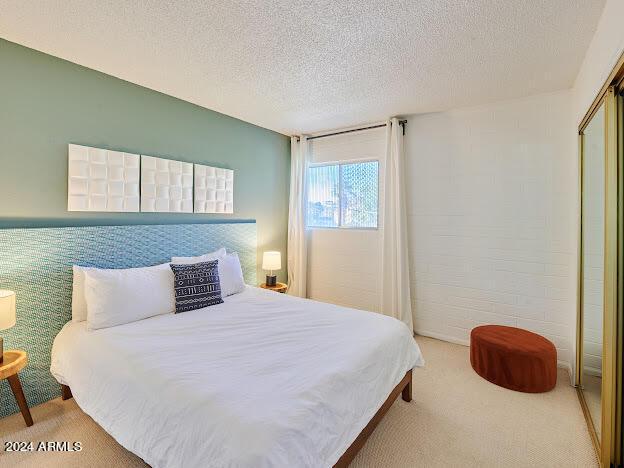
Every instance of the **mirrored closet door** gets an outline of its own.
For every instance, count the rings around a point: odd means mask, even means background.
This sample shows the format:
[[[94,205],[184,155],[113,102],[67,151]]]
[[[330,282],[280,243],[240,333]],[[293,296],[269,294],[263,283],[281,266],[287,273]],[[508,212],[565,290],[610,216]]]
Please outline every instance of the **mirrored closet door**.
[[[581,324],[582,348],[580,385],[593,433],[597,440],[600,440],[601,412],[602,366],[604,323],[603,318],[604,296],[604,241],[605,171],[606,156],[605,151],[605,115],[603,102],[595,113],[583,132],[582,173],[582,240],[582,254],[581,263],[582,267],[581,302],[582,319]]]
[[[578,309],[576,383],[580,402],[602,467],[620,466],[622,451],[621,415],[622,411],[622,250],[622,203],[617,200],[623,200],[622,177],[624,138],[624,107],[620,77],[616,83],[605,88],[594,103],[579,128],[580,208]]]

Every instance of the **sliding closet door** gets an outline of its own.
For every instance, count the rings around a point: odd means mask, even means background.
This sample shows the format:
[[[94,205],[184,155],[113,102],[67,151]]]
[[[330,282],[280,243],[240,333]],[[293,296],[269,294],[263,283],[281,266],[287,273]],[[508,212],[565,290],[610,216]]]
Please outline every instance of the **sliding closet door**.
[[[582,195],[581,200],[582,220],[581,243],[582,241],[581,276],[582,349],[580,373],[580,384],[596,443],[600,440],[602,407],[602,367],[604,322],[603,318],[604,302],[604,276],[605,168],[606,160],[605,137],[605,107],[602,103],[582,133]]]
[[[621,457],[621,436],[622,296],[622,205],[622,160],[624,113],[621,99],[613,86],[607,89],[588,115],[580,129],[581,223],[580,239],[577,362],[577,384],[579,396],[602,466],[608,467]]]
[[[618,184],[617,193],[618,198],[617,209],[617,228],[618,232],[617,241],[618,250],[617,269],[617,306],[615,319],[616,325],[615,334],[616,338],[615,353],[615,411],[613,436],[614,442],[614,453],[612,459],[615,465],[620,467],[624,465],[624,434],[622,424],[624,417],[624,78],[622,78],[617,89],[617,132],[618,136],[617,155],[617,180]]]
[[[618,150],[620,144],[618,140],[618,128],[622,123],[619,117],[617,93],[614,87],[610,87],[605,96],[605,146],[606,150],[605,171],[605,223],[604,246],[604,305],[603,318],[604,322],[603,347],[602,415],[601,422],[602,433],[601,442],[601,458],[605,466],[610,466],[616,455],[616,445],[620,443],[616,438],[617,431],[616,426],[617,389],[618,337],[618,301],[618,258],[621,253],[618,248]]]

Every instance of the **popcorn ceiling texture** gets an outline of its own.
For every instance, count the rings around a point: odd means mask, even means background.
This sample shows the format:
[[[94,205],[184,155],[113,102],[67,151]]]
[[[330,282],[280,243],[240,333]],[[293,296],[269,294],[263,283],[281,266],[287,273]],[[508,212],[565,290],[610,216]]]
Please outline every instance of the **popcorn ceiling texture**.
[[[306,2],[248,0],[212,2],[193,0],[179,2],[108,0],[27,1],[17,2],[0,0],[0,33],[1,37],[282,133],[309,132],[383,119],[391,115],[430,112],[571,88],[604,6],[604,0],[535,0],[530,2],[478,0],[428,0],[407,2],[346,0],[341,2],[314,0]]]

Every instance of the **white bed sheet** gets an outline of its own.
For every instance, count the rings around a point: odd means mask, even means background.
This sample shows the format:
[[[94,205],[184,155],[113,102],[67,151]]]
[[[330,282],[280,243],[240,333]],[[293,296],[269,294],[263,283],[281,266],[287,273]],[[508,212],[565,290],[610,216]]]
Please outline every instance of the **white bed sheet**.
[[[70,386],[76,403],[122,445],[155,467],[331,467],[352,443],[408,370],[424,364],[420,350],[407,327],[397,320],[381,315],[283,295],[248,286],[244,292],[226,298],[223,304],[175,315],[162,315],[124,325],[88,332],[84,322],[68,322],[55,339],[52,352],[51,372],[59,382]]]

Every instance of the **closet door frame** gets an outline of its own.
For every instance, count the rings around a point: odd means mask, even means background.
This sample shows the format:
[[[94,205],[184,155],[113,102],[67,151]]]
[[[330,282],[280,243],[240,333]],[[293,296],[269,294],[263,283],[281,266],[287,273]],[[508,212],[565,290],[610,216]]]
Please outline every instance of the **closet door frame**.
[[[624,267],[622,242],[624,238],[623,222],[624,218],[624,176],[624,97],[624,59],[623,55],[580,124],[578,131],[579,157],[579,219],[577,325],[576,373],[575,378],[578,396],[602,467],[621,466],[623,449],[622,432],[622,365],[624,349],[623,344],[623,287]],[[601,419],[601,437],[599,441],[582,391],[583,353],[583,168],[584,131],[601,105],[605,107],[605,191],[604,290]]]

